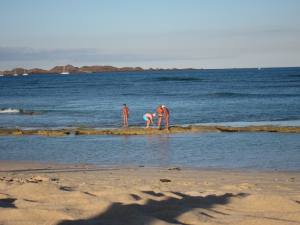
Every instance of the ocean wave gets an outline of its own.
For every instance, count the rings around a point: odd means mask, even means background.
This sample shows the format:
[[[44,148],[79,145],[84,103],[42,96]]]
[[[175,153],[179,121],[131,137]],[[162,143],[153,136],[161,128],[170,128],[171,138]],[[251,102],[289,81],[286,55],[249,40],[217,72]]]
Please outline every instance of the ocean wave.
[[[239,97],[259,97],[280,98],[284,98],[289,97],[287,98],[294,97],[299,97],[300,95],[298,94],[259,94],[245,93],[227,92],[217,92],[213,93],[207,94],[212,97],[226,97],[230,98]]]
[[[209,96],[218,97],[235,97],[248,96],[252,94],[249,94],[241,93],[227,92],[217,92],[208,94]]]
[[[203,79],[195,77],[160,77],[152,79],[155,81],[165,82],[163,81],[181,81],[185,82],[189,81],[187,82],[192,81],[203,81]]]
[[[20,109],[6,108],[2,108],[1,110],[0,108],[0,113],[3,114],[13,114],[20,113]]]
[[[14,114],[29,115],[36,115],[40,113],[36,112],[27,110],[20,109],[8,108],[3,108],[1,109],[0,110],[0,114]]]

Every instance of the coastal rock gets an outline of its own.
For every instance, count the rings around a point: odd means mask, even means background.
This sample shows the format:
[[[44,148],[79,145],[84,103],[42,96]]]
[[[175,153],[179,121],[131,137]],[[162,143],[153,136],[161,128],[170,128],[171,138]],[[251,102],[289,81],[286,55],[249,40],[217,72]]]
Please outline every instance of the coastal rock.
[[[21,68],[15,68],[15,69],[3,71],[4,72],[0,73],[6,76],[13,76],[14,74],[21,75],[25,72],[28,74],[45,74],[49,73],[48,70],[46,70],[38,68],[29,69]]]
[[[30,71],[27,73],[34,74],[46,74],[50,72],[47,70],[42,69],[38,68],[34,68],[27,71]]]
[[[66,134],[64,130],[38,130],[36,133],[36,135],[49,136],[62,136],[66,135]]]
[[[100,66],[94,65],[96,66],[84,66],[80,68],[80,71],[89,73],[104,72],[108,72],[115,71],[118,69],[112,66]]]
[[[5,76],[9,75],[7,76],[11,75],[11,76],[15,74],[19,74],[20,75],[24,73],[25,69],[23,68],[15,68],[11,70],[7,70],[3,72],[3,75],[7,75]]]
[[[121,68],[110,66],[99,66],[101,65],[88,66],[76,67],[72,65],[68,64],[69,65],[61,66],[56,66],[48,70],[44,69],[36,68],[31,69],[17,68],[11,70],[1,71],[0,74],[2,74],[8,76],[16,74],[20,75],[24,73],[25,71],[29,74],[59,74],[64,71],[75,74],[78,73],[91,73],[112,72],[127,72],[144,71],[144,69],[140,67],[121,67]]]
[[[64,71],[64,70],[70,73],[76,73],[80,72],[79,68],[77,67],[75,67],[71,65],[67,65],[65,66],[56,66],[49,70],[49,73],[56,73],[58,74]]]
[[[0,128],[0,135],[4,136],[7,135],[31,135],[54,136],[61,136],[73,134],[76,135],[159,135],[166,134],[189,133],[214,132],[270,132],[293,133],[300,133],[300,127],[298,126],[292,127],[284,126],[256,126],[240,127],[218,126],[206,126],[194,125],[185,127],[181,126],[172,126],[169,130],[165,129],[160,130],[156,128],[150,128],[134,127],[123,129],[84,129],[80,128],[74,129],[64,129],[52,130],[40,129],[28,130]]]
[[[20,130],[14,130],[14,132],[13,130],[11,134],[14,135],[19,136],[17,135],[21,135],[24,133]]]

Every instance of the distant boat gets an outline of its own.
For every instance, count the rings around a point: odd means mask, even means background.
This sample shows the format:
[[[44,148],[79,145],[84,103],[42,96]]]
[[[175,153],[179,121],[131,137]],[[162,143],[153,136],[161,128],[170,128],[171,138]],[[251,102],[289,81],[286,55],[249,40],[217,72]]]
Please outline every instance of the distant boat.
[[[0,77],[3,77],[5,75],[1,74],[0,73]]]
[[[64,65],[63,70],[60,74],[64,75],[68,75],[69,73],[69,72],[65,70],[65,66]]]
[[[17,72],[16,71],[15,69],[13,76],[18,76]]]
[[[22,75],[25,76],[29,75],[28,74],[25,70],[24,68],[24,71]]]

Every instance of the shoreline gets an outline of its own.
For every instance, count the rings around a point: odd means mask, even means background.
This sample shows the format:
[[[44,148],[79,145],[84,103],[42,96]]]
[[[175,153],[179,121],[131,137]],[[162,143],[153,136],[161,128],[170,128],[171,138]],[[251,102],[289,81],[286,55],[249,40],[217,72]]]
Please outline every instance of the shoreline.
[[[213,132],[268,132],[291,133],[300,133],[300,126],[276,126],[270,125],[248,126],[224,126],[206,125],[208,126],[200,125],[190,125],[188,126],[171,126],[169,130],[164,129],[160,130],[156,128],[133,127],[125,128],[98,129],[86,128],[73,128],[51,129],[30,129],[8,128],[0,128],[0,136],[17,136],[30,135],[53,136],[81,135],[160,135],[167,134],[190,133]]]
[[[240,224],[247,225],[259,224],[264,225],[292,225],[300,223],[300,172],[283,172],[273,171],[269,172],[220,170],[196,170],[169,168],[99,168],[85,164],[57,164],[4,162],[0,160],[0,224],[6,225],[15,224],[44,224],[55,225],[86,224],[110,224],[123,225],[125,220],[127,224],[149,224],[153,225],[168,224],[207,224],[214,225],[223,223],[236,225]]]
[[[290,169],[271,169],[247,168],[243,168],[209,167],[197,167],[177,165],[156,166],[152,165],[143,165],[131,164],[117,165],[107,164],[103,165],[91,163],[71,163],[65,162],[41,161],[19,160],[1,160],[0,158],[0,172],[7,172],[20,171],[24,168],[32,167],[33,171],[37,169],[41,171],[47,171],[48,168],[65,169],[70,169],[75,171],[79,169],[88,171],[115,170],[155,170],[183,171],[206,172],[229,172],[252,173],[300,173],[300,169],[288,170]],[[3,171],[1,168],[6,166],[9,170]]]

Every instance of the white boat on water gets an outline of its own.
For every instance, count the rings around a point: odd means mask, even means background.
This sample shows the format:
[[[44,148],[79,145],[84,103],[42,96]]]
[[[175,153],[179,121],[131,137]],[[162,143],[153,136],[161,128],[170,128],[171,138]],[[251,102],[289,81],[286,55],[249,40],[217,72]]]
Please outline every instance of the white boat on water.
[[[13,76],[18,76],[17,72],[16,71],[15,69]]]
[[[0,73],[0,77],[3,77],[5,75],[1,74]]]
[[[68,75],[69,73],[69,72],[65,70],[65,66],[64,65],[63,70],[60,74],[64,75]]]
[[[28,74],[24,68],[24,71],[22,75],[25,76],[29,75]]]

